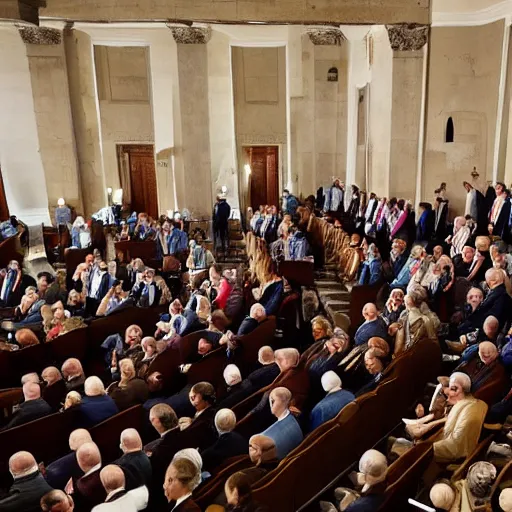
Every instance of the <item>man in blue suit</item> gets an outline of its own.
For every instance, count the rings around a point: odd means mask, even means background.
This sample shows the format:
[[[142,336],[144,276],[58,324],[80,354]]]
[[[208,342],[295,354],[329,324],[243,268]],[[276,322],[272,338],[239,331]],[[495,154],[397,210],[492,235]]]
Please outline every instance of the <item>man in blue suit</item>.
[[[261,435],[269,437],[274,440],[276,446],[277,456],[279,460],[283,459],[295,448],[303,441],[303,433],[297,421],[290,411],[289,408],[292,396],[290,391],[284,387],[278,387],[271,391],[269,398],[271,411],[278,420],[265,430]]]

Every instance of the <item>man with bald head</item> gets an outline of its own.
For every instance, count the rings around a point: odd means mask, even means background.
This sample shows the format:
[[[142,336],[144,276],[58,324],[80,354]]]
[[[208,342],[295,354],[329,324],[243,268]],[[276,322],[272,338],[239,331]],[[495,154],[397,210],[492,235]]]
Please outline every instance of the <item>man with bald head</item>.
[[[48,367],[43,370],[41,375],[45,385],[42,392],[43,399],[51,406],[54,411],[58,411],[61,407],[61,405],[64,401],[67,393],[66,385],[59,370],[55,367]]]
[[[40,501],[40,505],[43,512],[74,512],[74,502],[71,496],[60,490],[52,490],[43,496]]]
[[[271,391],[269,399],[271,412],[278,420],[265,430],[261,435],[266,436],[274,440],[276,447],[278,460],[282,459],[302,442],[303,438],[303,433],[297,421],[290,411],[289,408],[292,397],[291,393],[286,387],[278,387]]]
[[[81,363],[78,359],[74,358],[68,358],[63,364],[61,369],[66,385],[67,391],[76,391],[83,394],[84,389],[85,375]]]
[[[361,345],[368,342],[371,337],[378,337],[387,340],[388,335],[387,331],[387,327],[385,323],[379,315],[375,304],[371,303],[367,303],[363,308],[362,315],[366,321],[358,328],[354,337],[355,345]]]
[[[5,512],[17,512],[38,510],[40,500],[43,495],[52,490],[40,473],[35,458],[28,452],[22,451],[14,454],[9,460],[9,470],[14,480],[8,494],[4,498],[0,499],[0,511]]]
[[[73,497],[75,502],[77,512],[89,511],[97,505],[104,502],[106,497],[106,493],[101,482],[100,474],[102,463],[100,451],[95,443],[91,442],[87,442],[79,447],[76,454],[78,464],[84,475],[75,482]]]
[[[46,416],[53,412],[49,404],[41,398],[41,390],[39,384],[32,382],[28,382],[23,385],[24,402],[20,404],[19,408],[16,412],[6,428],[12,428]]]
[[[121,467],[125,475],[126,481],[126,488],[128,491],[142,486],[149,486],[152,476],[152,468],[150,460],[143,450],[143,446],[141,438],[136,429],[128,428],[121,433],[120,440],[120,445],[123,455],[114,463]]]
[[[71,479],[74,484],[79,477],[83,476],[83,472],[80,468],[77,461],[76,452],[83,444],[93,442],[88,430],[82,429],[76,429],[69,435],[69,447],[71,452],[50,464],[46,469],[46,479],[50,486],[56,489],[65,489],[67,483]]]
[[[146,487],[142,487],[128,492],[126,488],[125,474],[119,466],[111,464],[101,470],[100,477],[103,486],[107,495],[105,503],[95,506],[92,512],[134,512],[146,509],[148,502],[148,491]]]
[[[201,456],[203,461],[203,470],[211,472],[225,461],[226,459],[240,455],[246,454],[248,449],[248,442],[246,438],[240,434],[233,431],[237,422],[235,414],[232,410],[225,408],[219,410],[216,414],[214,422],[219,436],[217,440],[212,446],[201,452]]]

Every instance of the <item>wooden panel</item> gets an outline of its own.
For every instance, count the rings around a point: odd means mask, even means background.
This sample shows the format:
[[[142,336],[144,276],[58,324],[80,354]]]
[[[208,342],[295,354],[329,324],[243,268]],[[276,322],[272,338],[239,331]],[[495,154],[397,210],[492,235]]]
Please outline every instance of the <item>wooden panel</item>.
[[[271,146],[267,148],[267,203],[270,205],[278,205],[278,175],[277,171],[278,167],[278,146]]]
[[[278,205],[278,146],[254,146],[247,149],[251,170],[250,193],[250,203],[253,209],[258,209],[260,205]]]

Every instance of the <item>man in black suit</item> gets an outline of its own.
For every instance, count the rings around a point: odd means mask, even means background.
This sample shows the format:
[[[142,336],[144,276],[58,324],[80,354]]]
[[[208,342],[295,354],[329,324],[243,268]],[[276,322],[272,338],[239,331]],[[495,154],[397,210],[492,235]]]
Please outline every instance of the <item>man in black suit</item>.
[[[102,463],[100,451],[95,443],[91,442],[82,445],[77,451],[77,460],[80,468],[85,474],[75,482],[73,497],[76,507],[76,512],[88,512],[97,505],[105,501],[106,494],[100,478],[100,474]]]
[[[41,390],[39,384],[32,382],[26,382],[23,386],[24,402],[19,407],[18,411],[16,412],[6,428],[7,429],[22,425],[31,421],[41,418],[50,414],[53,412],[49,404],[41,398]]]
[[[144,452],[141,438],[137,430],[130,428],[124,430],[121,434],[121,449],[124,455],[114,463],[122,468],[125,475],[127,491],[143,486],[147,486],[151,483],[152,473],[151,463],[148,456]]]
[[[79,360],[75,358],[69,358],[62,364],[61,370],[63,377],[66,383],[66,387],[67,391],[76,391],[83,395],[84,391],[85,376],[83,368]]]
[[[88,430],[82,429],[77,429],[70,433],[69,442],[69,447],[71,452],[48,465],[45,476],[48,483],[53,489],[64,489],[71,478],[73,483],[83,475],[83,471],[79,467],[76,455],[76,452],[83,444],[93,442]]]
[[[67,392],[66,384],[60,372],[57,368],[52,366],[44,369],[41,375],[43,380],[46,384],[42,392],[43,399],[51,406],[54,411],[58,411],[65,399]]]
[[[14,483],[9,490],[8,494],[0,499],[0,510],[3,512],[35,512],[40,510],[39,503],[42,496],[52,490],[39,471],[35,458],[28,452],[21,451],[14,454],[9,461],[9,469],[14,479]]]
[[[221,409],[216,413],[215,420],[215,424],[219,437],[213,445],[202,452],[201,455],[203,462],[203,470],[211,472],[226,460],[232,457],[248,453],[248,441],[241,434],[232,431],[236,425],[236,417],[233,411],[229,409]]]

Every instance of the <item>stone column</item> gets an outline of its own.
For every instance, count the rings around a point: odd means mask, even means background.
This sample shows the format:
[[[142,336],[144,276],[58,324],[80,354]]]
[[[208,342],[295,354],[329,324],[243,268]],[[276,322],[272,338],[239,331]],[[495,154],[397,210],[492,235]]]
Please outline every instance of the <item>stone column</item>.
[[[181,130],[181,143],[176,142],[176,159],[182,159],[183,165],[183,173],[181,177],[178,171],[176,177],[178,193],[178,202],[180,206],[188,208],[194,217],[210,217],[213,205],[212,199],[209,110],[208,91],[208,61],[207,44],[211,36],[211,28],[192,28],[172,27],[172,33],[177,44]]]
[[[420,197],[420,192],[417,188],[418,172],[422,165],[422,148],[420,144],[420,134],[423,129],[425,100],[423,92],[426,52],[426,46],[428,39],[428,26],[410,27],[403,25],[392,25],[387,27],[389,39],[393,53],[392,107],[391,134],[390,172],[389,195],[409,199],[414,203],[416,196]]]
[[[40,152],[38,130],[27,50],[18,30],[15,26],[1,25],[0,31],[0,107],[0,162],[8,206],[11,214],[17,216],[28,225],[34,225],[42,223],[49,225],[48,197],[43,164]]]
[[[101,126],[100,122],[93,48],[91,37],[85,32],[73,29],[65,29],[64,38],[68,71],[71,107],[73,118],[81,183],[84,214],[89,216],[107,205],[106,183],[103,162],[101,142]]]

